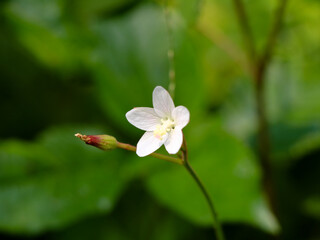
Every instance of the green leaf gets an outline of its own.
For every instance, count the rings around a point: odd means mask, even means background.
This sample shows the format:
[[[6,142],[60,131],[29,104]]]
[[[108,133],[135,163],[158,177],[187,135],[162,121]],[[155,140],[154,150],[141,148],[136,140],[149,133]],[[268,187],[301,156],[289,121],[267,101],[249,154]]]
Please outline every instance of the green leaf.
[[[259,227],[269,232],[276,233],[279,229],[278,223],[268,208],[262,192],[260,188],[260,172],[254,157],[248,148],[238,141],[224,132],[214,127],[203,129],[203,132],[191,134],[186,139],[190,142],[189,146],[193,146],[194,139],[200,140],[197,135],[205,135],[200,144],[195,148],[190,147],[190,162],[208,190],[216,207],[219,217],[225,222],[233,222],[237,221],[246,222]],[[208,206],[202,194],[191,177],[183,167],[176,166],[166,171],[159,172],[148,179],[148,188],[161,202],[190,220],[198,224],[206,225],[210,225],[212,221]]]
[[[303,206],[305,211],[308,215],[313,217],[317,219],[320,219],[320,199],[319,195],[317,196],[308,197],[305,201]]]
[[[52,68],[69,69],[74,69],[79,63],[79,55],[84,51],[75,51],[75,45],[70,40],[70,30],[63,20],[63,4],[59,1],[55,0],[49,1],[40,1],[30,0],[24,1],[16,0],[11,2],[6,6],[5,11],[7,17],[11,23],[16,33],[19,37],[20,42],[42,63]]]
[[[127,190],[120,200],[113,212],[107,216],[95,216],[79,222],[56,233],[52,234],[50,239],[63,240],[73,239],[84,240],[91,238],[98,240],[108,239],[117,240],[147,239],[158,240],[203,239],[207,239],[205,233],[207,232],[203,229],[198,229],[193,224],[189,223],[175,214],[156,203],[150,194],[147,194],[140,181],[135,181]],[[213,234],[210,230],[208,236]]]
[[[99,17],[99,15],[110,14],[120,8],[134,4],[134,0],[115,0],[101,1],[97,0],[93,1],[68,1],[52,0],[48,1],[38,0],[12,0],[6,5],[5,10],[6,15],[13,27],[21,42],[41,63],[60,71],[69,73],[83,68],[84,65],[88,65],[87,61],[90,59],[90,53],[95,41],[95,34],[89,31],[87,27],[88,22]]]
[[[86,145],[74,137],[74,133],[85,128],[67,127],[69,128],[54,129],[46,132],[34,143],[28,143],[20,141],[12,141],[1,144],[0,149],[0,177],[1,181],[0,188],[0,229],[10,232],[20,232],[37,233],[45,230],[59,228],[84,217],[92,214],[109,212],[113,207],[115,202],[122,191],[128,178],[121,173],[121,164],[126,162],[125,155],[122,151],[105,152]],[[98,129],[86,128],[86,132],[101,133]]]
[[[89,1],[83,0],[69,0],[66,6],[65,12],[71,13],[77,22],[84,23],[96,18],[109,16],[119,12],[124,9],[122,8],[134,7],[135,4],[139,4],[139,1],[129,0],[106,0],[108,1],[94,0]]]

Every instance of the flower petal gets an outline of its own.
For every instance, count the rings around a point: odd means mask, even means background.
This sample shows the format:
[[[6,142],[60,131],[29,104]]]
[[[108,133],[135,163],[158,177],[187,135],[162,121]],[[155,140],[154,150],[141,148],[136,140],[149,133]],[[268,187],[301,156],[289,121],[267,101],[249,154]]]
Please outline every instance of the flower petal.
[[[168,92],[162,87],[160,86],[158,86],[154,89],[153,94],[153,105],[156,112],[160,117],[171,117],[171,114],[174,108],[175,107],[172,99]]]
[[[176,154],[179,150],[180,149],[182,144],[183,138],[182,130],[181,129],[176,127],[176,128],[171,131],[166,142],[164,143],[165,147],[169,154]]]
[[[186,107],[182,106],[179,106],[175,108],[172,113],[172,116],[175,122],[175,126],[181,129],[185,127],[188,123],[190,119],[190,115],[189,111]]]
[[[153,108],[141,107],[137,108],[135,108],[126,113],[126,117],[129,122],[136,127],[143,130],[147,131],[151,131],[155,130],[157,125],[161,124],[161,120],[159,116],[156,113]]]
[[[146,132],[141,138],[138,143],[136,152],[139,157],[143,157],[148,155],[160,148],[165,140],[167,139],[165,138],[162,139],[164,140],[160,140],[160,139],[155,137],[153,132]]]

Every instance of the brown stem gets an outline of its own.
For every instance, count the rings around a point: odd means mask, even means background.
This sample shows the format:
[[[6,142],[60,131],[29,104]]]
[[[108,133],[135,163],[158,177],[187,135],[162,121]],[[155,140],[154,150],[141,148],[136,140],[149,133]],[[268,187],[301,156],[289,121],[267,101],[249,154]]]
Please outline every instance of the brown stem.
[[[264,74],[267,67],[270,62],[273,51],[274,48],[276,44],[276,40],[280,31],[285,10],[288,1],[286,0],[281,0],[279,4],[278,8],[275,13],[275,20],[272,27],[268,37],[266,45],[263,53],[261,57],[259,62],[257,75],[258,75],[256,80],[259,81],[263,81],[264,77]]]
[[[276,206],[275,195],[273,185],[272,167],[270,161],[270,141],[265,102],[265,76],[266,70],[270,62],[274,46],[281,27],[285,8],[288,0],[280,0],[279,6],[276,12],[275,19],[268,37],[266,45],[261,57],[262,58],[257,58],[253,35],[252,35],[248,20],[242,0],[233,0],[234,2],[235,8],[239,21],[247,51],[248,61],[251,66],[252,71],[251,71],[255,86],[255,95],[257,111],[258,133],[258,154],[263,172],[263,186],[268,195],[270,204],[274,212],[277,213]]]
[[[256,105],[258,128],[257,142],[258,146],[258,156],[263,171],[262,174],[262,180],[263,186],[268,196],[270,205],[274,213],[277,213],[276,208],[276,204],[275,195],[273,187],[273,183],[272,168],[270,161],[270,144],[269,129],[267,121],[266,111],[265,110],[266,108],[264,100],[265,100],[264,91],[264,81],[256,81],[255,90]]]
[[[250,68],[252,75],[255,71],[256,53],[255,45],[253,36],[249,23],[245,9],[242,0],[233,0],[235,8],[236,13],[239,21],[241,32],[242,30],[242,35],[244,39],[244,44],[246,45],[247,53],[247,57]]]
[[[266,191],[269,197],[270,204],[273,210],[276,215],[278,213],[276,203],[276,198],[275,193],[273,188],[273,184],[272,167],[270,161],[270,141],[269,132],[266,113],[265,94],[265,78],[266,70],[270,62],[273,50],[275,46],[277,37],[280,31],[285,8],[288,0],[281,0],[277,9],[274,23],[271,30],[263,53],[261,58],[256,64],[256,71],[254,76],[255,82],[255,95],[257,107],[258,133],[258,151],[259,157],[263,171],[263,183]]]

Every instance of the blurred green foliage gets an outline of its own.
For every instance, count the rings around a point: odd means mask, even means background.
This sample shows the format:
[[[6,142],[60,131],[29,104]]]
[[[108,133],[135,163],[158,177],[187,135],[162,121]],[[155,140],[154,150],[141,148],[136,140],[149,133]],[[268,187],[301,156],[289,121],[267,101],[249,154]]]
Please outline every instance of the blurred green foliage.
[[[0,3],[0,104],[2,112],[0,131],[0,238],[4,239],[29,237],[39,239],[208,239],[213,236],[208,208],[201,194],[183,168],[150,157],[138,158],[135,154],[118,150],[103,152],[85,145],[74,137],[74,133],[113,135],[122,142],[136,143],[142,134],[125,120],[125,113],[136,106],[151,106],[152,89],[158,85],[168,87],[168,36],[164,18],[162,1],[105,0],[81,1],[69,0],[7,0]],[[170,3],[175,55],[176,81],[175,104],[187,106],[191,113],[191,121],[184,131],[190,151],[190,161],[212,196],[229,239],[267,239],[278,232],[285,239],[319,239],[320,194],[319,189],[320,123],[320,30],[320,1],[290,1],[267,77],[266,100],[272,147],[272,163],[279,208],[277,218],[271,211],[261,184],[261,170],[256,157],[256,121],[252,82],[246,73],[216,44],[203,35],[199,28],[225,35],[241,48],[242,42],[238,24],[231,1],[219,0],[195,1],[174,0]],[[245,4],[259,52],[263,49],[278,1],[255,1],[245,0]]]

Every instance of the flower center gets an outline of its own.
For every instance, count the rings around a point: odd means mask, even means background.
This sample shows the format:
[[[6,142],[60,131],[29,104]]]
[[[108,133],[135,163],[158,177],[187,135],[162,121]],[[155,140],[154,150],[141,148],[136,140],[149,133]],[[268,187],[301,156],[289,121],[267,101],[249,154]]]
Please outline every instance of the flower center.
[[[154,131],[154,136],[159,139],[162,140],[163,136],[168,133],[173,129],[174,129],[175,125],[174,120],[171,119],[167,117],[161,119],[161,124],[157,126],[155,130]]]

